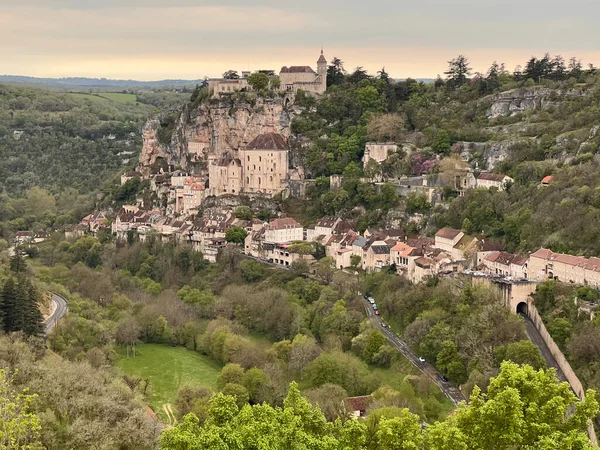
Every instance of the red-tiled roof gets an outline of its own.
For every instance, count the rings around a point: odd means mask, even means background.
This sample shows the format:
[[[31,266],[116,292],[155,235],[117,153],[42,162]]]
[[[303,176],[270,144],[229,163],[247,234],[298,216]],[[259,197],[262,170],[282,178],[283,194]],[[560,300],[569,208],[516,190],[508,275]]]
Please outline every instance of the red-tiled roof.
[[[531,253],[531,257],[534,257],[542,259],[549,259],[552,254],[552,250],[542,248],[540,249],[532,254]]]
[[[292,218],[281,218],[273,220],[269,224],[269,230],[278,230],[290,228],[302,228],[302,226]]]
[[[446,227],[441,229],[437,232],[435,236],[438,237],[448,239],[455,239],[461,232],[462,231],[458,230],[452,228]]]
[[[351,397],[345,399],[346,405],[353,411],[358,411],[365,412],[373,399],[372,395],[363,396]]]
[[[500,252],[494,252],[487,256],[485,259],[492,262],[495,262],[500,264],[509,265],[516,259],[516,256],[510,253],[506,252],[502,252],[498,251]]]
[[[549,184],[552,180],[553,182],[553,176],[549,176],[551,175],[544,177],[541,182],[543,184]]]
[[[246,146],[246,150],[288,150],[289,148],[286,140],[281,134],[275,133],[266,133],[258,136],[254,139]]]

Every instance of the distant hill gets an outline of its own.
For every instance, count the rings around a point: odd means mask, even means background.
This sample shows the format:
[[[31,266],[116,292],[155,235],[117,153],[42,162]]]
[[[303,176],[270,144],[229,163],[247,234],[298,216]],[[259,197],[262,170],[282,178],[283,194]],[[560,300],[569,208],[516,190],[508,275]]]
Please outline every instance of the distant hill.
[[[0,75],[0,83],[13,83],[34,84],[50,86],[71,87],[102,88],[113,87],[132,88],[153,88],[176,87],[193,87],[203,81],[201,80],[183,80],[179,79],[169,80],[150,81],[122,80],[99,78],[73,77],[61,78],[42,78],[14,75]]]

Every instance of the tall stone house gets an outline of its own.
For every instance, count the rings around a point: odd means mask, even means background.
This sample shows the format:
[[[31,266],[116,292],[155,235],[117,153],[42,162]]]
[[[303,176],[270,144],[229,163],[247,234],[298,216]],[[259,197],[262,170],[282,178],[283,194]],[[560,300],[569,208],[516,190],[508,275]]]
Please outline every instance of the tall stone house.
[[[209,154],[209,194],[217,196],[228,194],[261,194],[272,197],[286,188],[286,182],[289,178],[289,149],[286,139],[279,133],[266,133],[258,136],[254,139],[243,149],[239,150],[239,159],[228,155],[220,159],[216,159],[214,152]]]

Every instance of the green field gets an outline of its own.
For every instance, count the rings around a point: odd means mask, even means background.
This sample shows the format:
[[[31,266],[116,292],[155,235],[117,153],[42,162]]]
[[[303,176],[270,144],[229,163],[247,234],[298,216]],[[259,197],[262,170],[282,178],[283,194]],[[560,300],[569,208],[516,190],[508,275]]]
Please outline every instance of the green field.
[[[104,98],[122,103],[136,103],[136,95],[132,94],[120,93],[99,93],[100,96]]]
[[[208,357],[181,347],[172,347],[167,345],[153,344],[144,344],[136,347],[136,357],[127,359],[124,348],[119,350],[116,366],[126,374],[150,379],[150,394],[149,401],[150,405],[159,415],[163,416],[162,408],[164,404],[172,403],[175,399],[178,389],[185,385],[194,385],[216,389],[216,380],[221,368],[220,364]]]
[[[65,95],[67,95],[74,98],[88,100],[92,102],[98,102],[105,103],[107,99],[94,95],[83,93],[69,93]]]
[[[108,100],[123,103],[136,104],[136,95],[132,94],[120,93],[100,93],[96,94],[78,93],[70,93],[66,95],[68,95],[76,98],[89,100],[93,102],[104,102]]]

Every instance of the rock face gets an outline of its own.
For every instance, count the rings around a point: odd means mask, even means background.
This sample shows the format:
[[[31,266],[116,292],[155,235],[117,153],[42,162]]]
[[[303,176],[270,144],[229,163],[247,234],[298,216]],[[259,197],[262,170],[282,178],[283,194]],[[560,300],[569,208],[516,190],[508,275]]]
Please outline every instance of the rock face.
[[[495,118],[503,116],[509,116],[524,112],[530,109],[541,109],[545,107],[552,92],[550,89],[541,88],[543,89],[517,89],[500,93],[494,96],[492,104],[487,112],[488,118]]]
[[[246,103],[232,105],[231,102],[215,102],[208,104],[202,104],[193,109],[186,105],[176,116],[170,143],[167,145],[160,143],[158,137],[160,128],[164,122],[165,116],[157,116],[148,120],[143,129],[143,146],[140,156],[139,170],[147,174],[151,165],[161,158],[171,165],[189,169],[193,160],[202,159],[209,152],[214,152],[218,159],[228,153],[237,158],[237,152],[257,136],[264,133],[278,133],[287,138],[290,134],[290,124],[295,114],[293,109],[285,108],[281,99],[270,100],[259,99],[253,104]],[[201,149],[202,155],[197,154],[197,149]]]
[[[524,138],[523,140],[509,140],[497,142],[458,142],[454,145],[453,150],[459,153],[462,159],[469,162],[474,161],[479,161],[482,165],[481,169],[493,170],[496,164],[504,160],[508,157],[511,150],[517,146],[526,142]]]
[[[582,89],[571,89],[566,91],[554,90],[547,88],[521,88],[500,93],[492,97],[492,101],[491,105],[487,111],[487,118],[494,118],[514,115],[530,110],[534,110],[547,109],[557,104],[560,97],[576,97],[586,94]]]

